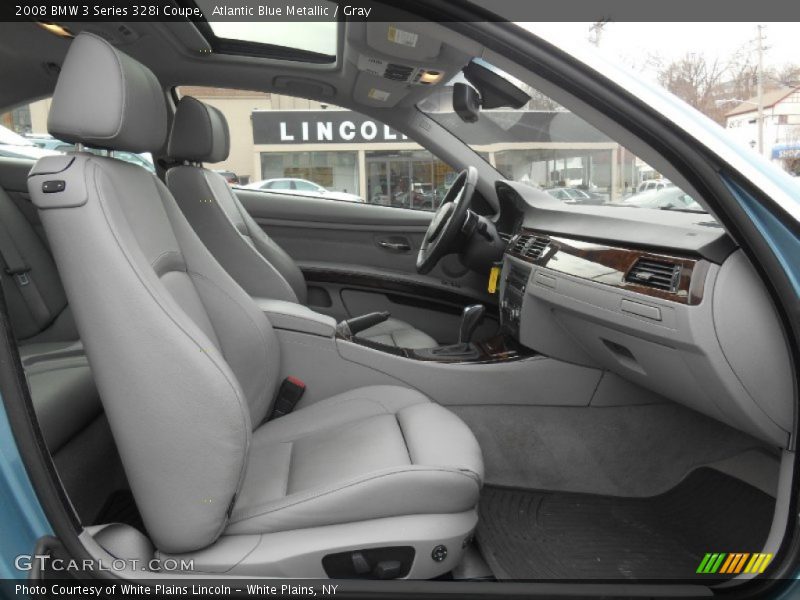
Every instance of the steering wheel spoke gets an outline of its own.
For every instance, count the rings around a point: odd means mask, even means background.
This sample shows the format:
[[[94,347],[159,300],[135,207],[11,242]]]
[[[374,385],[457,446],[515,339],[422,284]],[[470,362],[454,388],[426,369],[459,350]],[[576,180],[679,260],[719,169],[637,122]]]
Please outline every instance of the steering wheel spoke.
[[[459,173],[447,192],[440,207],[435,213],[426,232],[417,257],[416,268],[421,275],[430,272],[442,257],[457,250],[459,241],[463,236],[462,227],[467,224],[470,204],[475,190],[478,178],[478,173],[475,167],[471,166]]]

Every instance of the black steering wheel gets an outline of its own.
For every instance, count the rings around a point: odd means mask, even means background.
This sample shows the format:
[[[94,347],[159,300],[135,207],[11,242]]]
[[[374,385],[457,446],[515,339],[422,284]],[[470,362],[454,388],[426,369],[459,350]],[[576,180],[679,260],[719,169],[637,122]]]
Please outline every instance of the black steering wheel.
[[[417,257],[416,268],[418,273],[425,274],[431,271],[442,257],[454,251],[461,232],[468,218],[469,208],[478,180],[478,172],[475,167],[471,166],[460,172],[446,194],[440,206],[434,215],[426,232]]]

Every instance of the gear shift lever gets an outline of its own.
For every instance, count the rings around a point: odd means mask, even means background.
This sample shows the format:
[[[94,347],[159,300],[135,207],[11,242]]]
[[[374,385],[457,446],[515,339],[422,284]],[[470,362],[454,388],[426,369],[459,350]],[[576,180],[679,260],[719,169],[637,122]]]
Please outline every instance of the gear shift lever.
[[[481,304],[467,305],[463,310],[459,331],[459,343],[466,344],[470,343],[473,334],[485,312],[485,307]]]
[[[479,323],[485,312],[485,307],[480,304],[466,306],[463,310],[462,317],[459,329],[459,343],[425,349],[414,350],[416,354],[434,359],[457,362],[475,360],[480,359],[480,353],[477,347],[471,345],[471,339]]]

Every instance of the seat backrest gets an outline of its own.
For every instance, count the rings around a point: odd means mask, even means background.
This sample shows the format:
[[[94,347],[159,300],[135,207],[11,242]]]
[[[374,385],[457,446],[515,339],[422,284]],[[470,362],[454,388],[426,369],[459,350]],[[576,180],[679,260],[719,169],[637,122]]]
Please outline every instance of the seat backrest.
[[[154,543],[165,552],[186,552],[211,544],[223,529],[242,478],[252,427],[264,420],[273,398],[279,366],[279,347],[270,323],[249,297],[217,263],[193,231],[166,188],[156,177],[141,167],[111,158],[82,153],[42,158],[28,176],[29,191],[44,224],[134,496]],[[167,124],[165,93],[152,72],[95,35],[83,33],[72,42],[55,89],[48,124],[51,134],[68,141],[137,152],[156,151],[164,146]]]
[[[185,163],[169,170],[166,177],[167,184],[184,214],[199,236],[222,266],[251,296],[305,303],[307,299],[306,283],[300,269],[287,253],[269,237],[247,212],[222,176],[201,166],[203,162],[219,162],[228,157],[230,140],[227,121],[220,111],[187,95],[178,102],[168,145],[168,155]]]
[[[49,250],[32,225],[7,193],[0,187],[0,238],[0,280],[9,313],[11,325],[16,338],[20,343],[31,340],[42,341],[72,341],[78,338],[74,323],[68,309],[67,299],[57,269]]]

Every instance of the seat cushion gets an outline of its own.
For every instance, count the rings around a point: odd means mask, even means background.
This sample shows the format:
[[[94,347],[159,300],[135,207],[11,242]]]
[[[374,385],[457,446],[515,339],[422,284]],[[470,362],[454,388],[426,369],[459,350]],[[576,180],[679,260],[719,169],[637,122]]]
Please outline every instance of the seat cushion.
[[[458,513],[476,506],[483,477],[483,462],[479,446],[469,428],[454,414],[414,390],[392,386],[370,386],[356,389],[324,400],[263,425],[254,432],[245,476],[225,534],[265,533],[404,515]]]
[[[24,367],[36,416],[49,450],[53,454],[59,451],[63,446],[89,426],[102,412],[101,401],[93,380],[88,361],[79,342],[27,344],[20,346],[20,357]]]
[[[413,327],[409,324],[403,321],[393,318],[389,318],[388,320],[360,332],[356,337],[387,345],[410,349],[431,348],[440,345],[431,336]]]

